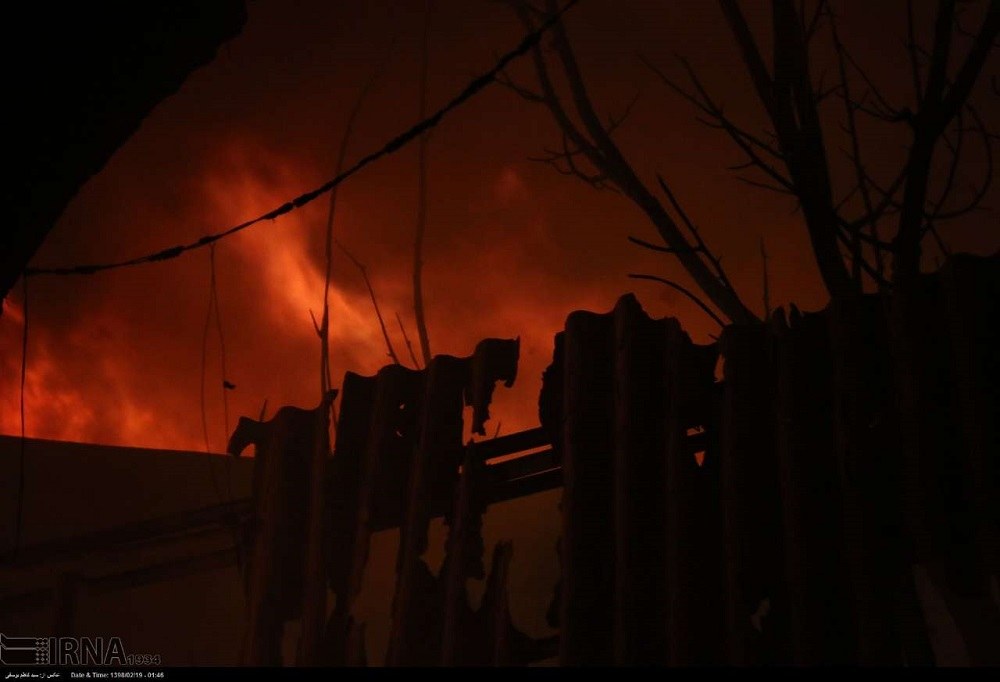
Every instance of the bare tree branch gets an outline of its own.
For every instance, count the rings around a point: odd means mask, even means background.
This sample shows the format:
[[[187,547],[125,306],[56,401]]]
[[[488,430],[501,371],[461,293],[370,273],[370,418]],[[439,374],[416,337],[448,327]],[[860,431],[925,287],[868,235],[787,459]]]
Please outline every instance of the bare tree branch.
[[[580,123],[579,128],[558,97],[541,50],[537,45],[533,51],[533,60],[542,96],[566,138],[563,155],[559,155],[559,160],[569,163],[581,155],[597,170],[596,176],[585,174],[591,180],[614,185],[646,213],[668,247],[675,250],[674,254],[693,278],[701,290],[733,321],[747,321],[755,319],[755,315],[740,301],[738,295],[719,278],[691,245],[666,210],[637,176],[609,134],[609,129],[621,123],[613,118],[609,124],[604,124],[594,109],[564,28],[558,23],[553,30],[553,46],[556,58],[569,86],[573,111]],[[509,0],[511,5],[525,26],[533,26],[532,10],[525,1]],[[557,9],[554,0],[547,0],[545,16],[551,16]],[[579,177],[579,169],[576,165],[575,170],[567,168]]]
[[[928,219],[937,222],[950,220],[964,215],[978,208],[991,187],[994,180],[994,160],[991,139],[993,135],[989,132],[983,119],[972,105],[967,104],[966,109],[969,113],[974,123],[973,129],[980,137],[985,156],[986,166],[982,184],[974,191],[973,195],[965,205],[947,212],[941,210],[941,206],[947,197],[947,193],[942,193],[939,203],[928,215]],[[953,172],[957,173],[957,148],[953,157],[954,171],[949,172],[950,179]],[[965,131],[963,125],[959,132],[959,136]]]
[[[827,290],[834,296],[856,291],[859,285],[848,274],[837,243],[839,231],[834,206],[830,176],[815,94],[809,75],[808,42],[802,32],[802,22],[791,0],[772,0],[772,29],[774,73],[770,75],[737,0],[718,0],[736,41],[759,99],[774,126],[784,164],[788,170],[793,192],[799,199],[815,258]]]
[[[677,250],[671,247],[657,245],[633,236],[628,236],[627,239],[631,242],[635,244],[651,250],[663,253],[674,254],[678,252]],[[699,250],[698,247],[689,247],[688,250],[693,251]]]
[[[656,281],[666,285],[682,293],[695,303],[718,324],[722,327],[726,326],[725,322],[712,311],[704,302],[688,289],[673,281],[655,275],[639,274],[629,274],[628,278]]]
[[[762,263],[763,293],[764,314],[765,320],[770,318],[771,312],[769,280],[768,267],[768,258],[763,237],[760,238],[760,252]]]
[[[725,116],[721,108],[708,93],[688,61],[677,55],[677,60],[681,64],[698,93],[697,97],[680,86],[666,75],[662,70],[640,53],[640,60],[649,69],[667,86],[707,115],[717,120],[717,123],[708,122],[707,125],[720,128],[744,142],[758,148],[778,160],[783,160],[782,154],[771,145],[737,126]]]
[[[372,284],[368,275],[366,266],[353,255],[340,241],[335,239],[334,242],[359,270],[368,290],[372,304],[386,344],[388,356],[391,358],[394,364],[401,364],[397,355],[394,349],[378,304],[376,295]]]
[[[876,270],[881,278],[884,271],[884,264],[878,244],[878,222],[868,185],[868,179],[862,162],[858,130],[850,93],[850,86],[844,59],[844,49],[838,34],[835,17],[831,16],[829,20],[831,29],[831,34],[837,58],[841,89],[845,106],[845,114],[847,122],[847,131],[851,146],[851,156],[855,172],[856,186],[862,198],[868,228],[875,243],[874,254]],[[859,225],[853,232],[854,242],[851,253],[853,268],[852,276],[856,280],[860,280],[861,273],[862,251],[860,238],[863,227]]]
[[[523,99],[530,102],[545,104],[546,102],[545,97],[537,92],[515,83],[505,71],[501,71],[495,78],[495,82],[519,95]]]
[[[674,210],[692,235],[696,245],[696,251],[704,256],[712,264],[717,276],[726,288],[733,290],[731,282],[721,264],[721,259],[715,256],[703,240],[698,229],[685,212],[674,194],[662,176],[657,174],[658,183]]]
[[[921,240],[923,236],[929,180],[936,143],[952,120],[966,103],[995,39],[1000,32],[1000,0],[991,0],[979,31],[951,85],[947,87],[947,68],[951,46],[951,36],[955,7],[955,0],[939,0],[935,24],[934,41],[923,100],[915,118],[914,131],[906,166],[908,170],[903,195],[898,227],[894,242],[894,277],[911,279],[919,273]]]
[[[312,320],[320,339],[321,353],[320,379],[321,383],[321,398],[327,395],[332,386],[331,369],[329,355],[330,351],[329,332],[330,323],[329,314],[329,296],[332,280],[332,271],[334,236],[334,224],[339,186],[335,186],[330,192],[327,217],[325,227],[325,255],[326,261],[321,322],[317,325],[314,315]],[[348,117],[337,155],[335,167],[335,175],[339,175],[343,169],[350,139],[365,101],[387,65],[395,43],[395,36],[390,41],[384,60],[372,72],[361,88]]]
[[[588,173],[579,167],[573,158],[586,154],[586,150],[579,148],[570,148],[568,137],[564,132],[562,138],[563,152],[555,152],[546,149],[547,156],[542,157],[529,157],[529,161],[544,163],[563,175],[576,177],[598,190],[605,190],[620,193],[617,187],[612,184],[608,175],[604,173]],[[559,163],[565,163],[565,167]]]
[[[415,369],[421,369],[421,366],[416,356],[412,345],[398,311],[395,314],[400,331],[402,335]]]

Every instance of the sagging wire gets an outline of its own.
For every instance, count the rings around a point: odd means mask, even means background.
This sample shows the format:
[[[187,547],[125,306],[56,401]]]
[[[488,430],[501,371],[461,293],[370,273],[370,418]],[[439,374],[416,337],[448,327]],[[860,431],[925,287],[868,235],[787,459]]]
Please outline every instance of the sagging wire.
[[[212,453],[207,417],[206,394],[208,343],[213,317],[220,348],[220,365],[222,380],[222,396],[224,427],[224,432],[228,438],[229,431],[228,391],[236,387],[228,379],[226,359],[226,348],[221,317],[221,307],[219,303],[216,271],[215,248],[214,244],[209,247],[209,264],[210,268],[208,306],[202,336],[201,363],[200,403],[205,450],[208,455]],[[232,502],[232,489],[231,462],[226,456],[226,495],[224,500],[215,475],[215,469],[210,465],[213,485],[220,502]]]

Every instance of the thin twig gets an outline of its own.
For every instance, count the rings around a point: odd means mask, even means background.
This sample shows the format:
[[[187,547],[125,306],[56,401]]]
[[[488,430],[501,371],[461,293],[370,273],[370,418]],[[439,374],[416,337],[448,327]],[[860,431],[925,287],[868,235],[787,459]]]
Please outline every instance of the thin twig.
[[[393,361],[394,364],[402,364],[399,359],[394,349],[378,304],[375,292],[367,272],[366,266],[360,261],[338,240],[334,239],[335,244],[352,262],[357,267],[360,272],[368,290],[373,307],[386,344],[388,355]]]
[[[656,281],[671,287],[680,292],[686,296],[695,303],[721,327],[725,327],[726,323],[707,306],[704,302],[688,289],[673,281],[658,276],[645,274],[635,274],[633,273],[628,275],[629,278]]]
[[[227,352],[221,317],[221,308],[218,295],[218,287],[216,274],[215,251],[214,245],[210,250],[211,272],[211,293],[214,303],[215,311],[216,329],[220,347],[220,367],[222,375],[222,389],[224,424],[226,438],[229,434],[229,418],[227,389],[236,388],[228,381],[227,362]]]
[[[721,259],[713,254],[702,238],[699,231],[687,214],[666,182],[661,175],[657,174],[658,183],[673,208],[694,238],[697,251],[710,261],[719,279],[725,288],[731,291],[735,291],[721,263]]]
[[[667,245],[677,249],[676,257],[709,299],[731,319],[743,321],[756,318],[731,288],[726,288],[708,263],[688,249],[690,245],[681,228],[673,219],[667,209],[639,177],[615,141],[608,133],[607,117],[598,114],[591,99],[564,27],[558,23],[553,26],[552,47],[555,55],[553,59],[559,66],[568,88],[569,102],[565,107],[561,101],[541,47],[537,45],[531,50],[540,94],[567,139],[565,147],[573,154],[558,158],[568,164],[582,154],[598,174],[585,178],[588,182],[616,189],[638,206],[649,218]],[[538,10],[523,0],[508,0],[526,29],[531,30]],[[543,17],[551,18],[558,9],[555,0],[547,0]]]
[[[202,422],[205,453],[212,453],[209,433],[207,415],[206,389],[207,369],[208,341],[215,300],[211,293],[211,274],[210,277],[208,303],[203,329],[201,348],[200,383],[200,409]]]
[[[835,18],[831,15],[830,20],[831,34],[837,59],[841,88],[844,97],[847,131],[851,144],[851,152],[856,178],[857,188],[861,195],[869,230],[873,239],[878,241],[878,223],[868,185],[868,177],[861,158],[860,142],[855,114],[850,95],[850,89],[844,58],[843,47],[837,31]],[[862,267],[862,250],[860,236],[864,226],[860,225],[852,233],[853,241],[851,252],[854,279],[860,282]],[[874,247],[875,267],[881,278],[885,271],[881,251],[877,243]]]
[[[762,262],[763,290],[763,299],[765,319],[770,318],[771,312],[769,284],[768,259],[763,236],[760,237],[760,251]]]
[[[689,247],[682,249],[676,249],[672,247],[657,245],[633,236],[627,236],[628,241],[629,241],[644,248],[663,253],[674,254],[682,252],[695,252],[700,251],[700,247]]]
[[[325,246],[326,265],[324,285],[322,317],[317,329],[321,344],[321,365],[320,370],[321,392],[321,401],[332,387],[332,377],[329,352],[329,294],[332,280],[333,238],[334,221],[339,187],[334,187],[330,193],[325,232],[326,237]],[[350,140],[357,120],[366,99],[388,64],[395,42],[395,35],[390,41],[385,58],[373,71],[363,85],[350,112],[339,147],[335,168],[335,175],[339,175],[343,169]],[[315,317],[313,322],[316,327]]]
[[[406,331],[398,311],[395,314],[401,333],[403,337],[410,356],[413,363],[414,368],[421,369],[421,366],[416,356],[411,342]]]

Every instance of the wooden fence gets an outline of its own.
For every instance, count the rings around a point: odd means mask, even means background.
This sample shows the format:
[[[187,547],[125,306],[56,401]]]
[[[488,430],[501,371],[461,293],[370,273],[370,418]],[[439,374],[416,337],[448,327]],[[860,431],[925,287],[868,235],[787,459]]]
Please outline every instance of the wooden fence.
[[[245,661],[274,664],[283,620],[303,618],[298,663],[363,664],[363,632],[352,616],[373,530],[400,527],[388,665],[525,664],[558,654],[561,664],[930,664],[942,661],[942,631],[956,631],[964,661],[997,664],[1000,638],[1000,446],[996,427],[1000,420],[1000,270],[997,258],[956,257],[908,290],[834,301],[821,313],[778,312],[762,325],[727,327],[711,346],[694,345],[675,319],[651,320],[629,295],[608,314],[573,312],[558,337],[540,398],[540,429],[463,446],[462,405],[474,406],[474,430],[481,432],[495,381],[515,379],[517,341],[486,340],[471,358],[437,357],[421,372],[390,365],[373,377],[345,376],[333,459],[323,457],[328,409],[316,409],[307,428],[251,423],[257,441],[299,464],[261,468],[249,564],[268,569],[248,584],[252,612]],[[465,581],[486,575],[480,523],[488,504],[563,485],[557,639],[534,641],[511,624],[507,580],[510,544],[496,547],[482,605],[475,611],[468,604]],[[443,514],[449,527],[444,566],[436,577],[424,562],[429,520]],[[302,530],[293,548],[261,532],[288,522],[267,517],[267,508],[289,515],[293,506]],[[927,589],[946,603],[945,622],[927,609]],[[326,585],[337,595],[332,617],[324,618]],[[497,456],[534,452],[493,464]]]

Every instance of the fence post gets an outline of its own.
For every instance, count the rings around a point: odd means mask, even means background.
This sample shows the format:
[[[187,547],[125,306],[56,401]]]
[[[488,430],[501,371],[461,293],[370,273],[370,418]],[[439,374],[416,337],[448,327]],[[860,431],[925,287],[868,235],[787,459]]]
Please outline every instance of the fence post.
[[[253,543],[247,567],[248,618],[242,659],[250,665],[278,665],[281,661],[281,641],[285,622],[301,616],[302,612],[310,518],[310,470],[317,453],[316,424],[318,412],[329,409],[329,402],[325,400],[319,408],[309,410],[283,406],[269,422],[260,422],[243,416],[231,437],[226,451],[236,457],[251,444],[255,444]],[[317,555],[315,579],[322,582]]]
[[[481,534],[482,516],[486,509],[485,468],[470,441],[467,447],[458,484],[456,489],[454,506],[450,519],[446,556],[442,570],[444,594],[441,661],[444,666],[463,665],[469,657],[468,643],[475,640],[474,633],[470,633],[472,614],[467,597],[466,582],[469,577],[483,578],[484,574],[483,558],[484,548]]]
[[[923,275],[918,278],[896,286],[889,301],[888,319],[893,365],[893,381],[898,409],[898,433],[901,455],[900,477],[901,499],[900,507],[905,535],[904,561],[912,568],[901,585],[901,622],[907,661],[929,666],[934,660],[926,612],[919,599],[912,570],[915,565],[950,559],[952,537],[946,491],[954,489],[962,474],[954,469],[959,450],[942,425],[949,423],[952,404],[945,375],[942,371],[941,356],[949,341],[940,326],[926,322],[941,319],[940,282],[934,275]]]
[[[329,414],[338,391],[332,390],[324,396],[320,406],[313,413],[313,432],[311,438],[313,449],[309,478],[307,528],[302,581],[302,606],[301,631],[298,650],[297,664],[301,666],[312,666],[318,664],[326,616],[327,577],[325,560],[327,533],[326,490],[327,486],[326,465],[330,455],[329,434]]]
[[[865,665],[899,665],[903,649],[898,619],[900,600],[907,598],[899,589],[909,574],[900,509],[901,497],[899,474],[902,465],[892,390],[892,365],[888,347],[888,332],[877,295],[834,299],[827,308],[833,364],[833,391],[834,441],[841,501],[845,561],[856,646],[856,662]]]
[[[780,497],[774,435],[774,369],[766,327],[762,325],[726,327],[719,341],[720,353],[724,360],[720,427],[720,468],[725,562],[726,650],[729,663],[735,665],[773,664],[787,662],[788,607],[783,578]]]
[[[608,665],[614,661],[613,599],[615,543],[614,538],[614,493],[613,440],[614,427],[612,342],[614,325],[612,316],[579,311],[568,315],[564,335],[565,380],[562,465],[564,477],[564,489],[562,501],[562,590],[560,602],[560,660],[562,665]]]
[[[491,568],[482,602],[481,612],[484,620],[485,629],[486,658],[484,662],[494,666],[509,666],[513,663],[511,647],[512,630],[509,606],[509,568],[513,552],[512,542],[497,542],[494,549]]]
[[[327,522],[328,536],[324,549],[327,560],[326,567],[329,583],[336,597],[336,604],[327,624],[323,647],[323,660],[326,665],[343,665],[349,653],[350,626],[347,597],[359,506],[359,492],[362,463],[370,433],[376,383],[376,377],[365,377],[348,371],[343,378],[334,454],[327,468]]]
[[[1000,591],[1000,469],[997,454],[1000,450],[1000,353],[1000,336],[996,323],[1000,316],[1000,258],[985,259],[962,255],[951,257],[942,275],[945,288],[955,376],[954,386],[958,398],[963,440],[967,454],[965,471],[975,528],[974,534],[982,562],[985,595],[989,593],[989,580],[995,581],[994,590]]]
[[[344,601],[339,627],[349,635],[352,622],[352,606],[361,590],[369,553],[371,536],[378,520],[377,515],[390,515],[394,510],[386,506],[397,502],[405,488],[406,448],[407,436],[413,425],[420,375],[399,365],[389,365],[379,370],[376,380],[369,435],[361,464],[357,498],[358,502],[349,571],[343,596],[338,595],[338,603]],[[345,642],[351,638],[344,636]]]
[[[406,507],[400,525],[400,544],[387,665],[427,665],[440,663],[440,629],[436,620],[416,607],[417,603],[427,602],[428,595],[413,594],[420,589],[419,576],[430,573],[420,557],[426,550],[431,507],[441,496],[450,497],[462,451],[462,432],[463,390],[469,362],[449,356],[435,356],[424,370],[424,383],[420,427],[410,466]]]
[[[1000,657],[996,644],[1000,639],[1000,482],[1000,392],[1000,334],[996,328],[1000,310],[1000,257],[952,256],[938,275],[943,287],[942,301],[950,349],[949,371],[955,402],[955,429],[958,433],[962,501],[955,517],[954,533],[968,549],[950,553],[951,607],[962,631],[974,665],[999,665]]]
[[[778,420],[777,435],[783,518],[786,579],[789,597],[791,624],[792,662],[798,664],[845,663],[855,659],[853,629],[844,576],[840,491],[833,442],[832,372],[827,323],[824,313],[800,314],[793,308],[788,325],[779,324],[777,337],[778,379]]]
[[[667,396],[665,461],[666,531],[666,556],[667,630],[669,661],[672,665],[717,664],[724,659],[724,633],[722,526],[718,447],[706,447],[699,462],[689,444],[688,430],[700,425],[710,437],[715,430],[713,373],[717,352],[715,347],[695,347],[676,320],[669,320],[666,333],[666,384]]]
[[[615,663],[619,665],[665,664],[666,617],[664,587],[665,551],[663,483],[664,473],[663,442],[664,322],[650,320],[633,296],[621,298],[615,308],[615,356],[614,401],[615,418],[614,463],[615,536],[614,627]]]

